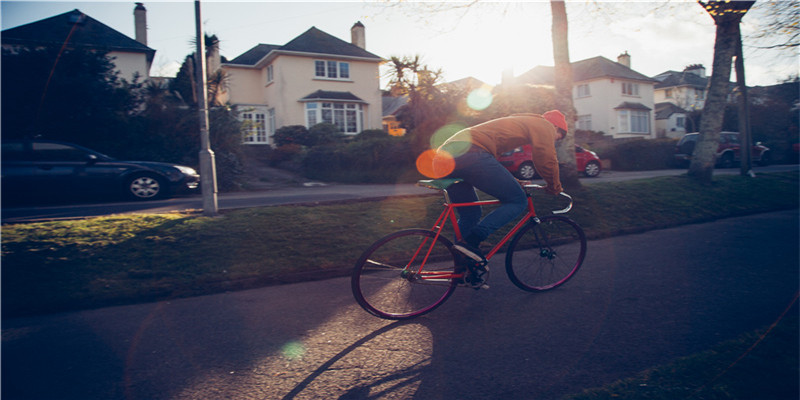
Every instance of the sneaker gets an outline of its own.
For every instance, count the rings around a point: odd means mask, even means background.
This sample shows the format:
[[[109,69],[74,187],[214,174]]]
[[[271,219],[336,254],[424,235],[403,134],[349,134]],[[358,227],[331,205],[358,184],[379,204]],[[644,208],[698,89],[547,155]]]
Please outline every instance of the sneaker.
[[[476,290],[483,289],[489,289],[489,286],[486,282],[484,276],[486,272],[478,274],[474,273],[469,273],[465,278],[465,283],[470,287]]]
[[[485,265],[487,264],[487,261],[480,249],[462,241],[460,241],[454,244],[454,248],[466,256],[478,263]]]

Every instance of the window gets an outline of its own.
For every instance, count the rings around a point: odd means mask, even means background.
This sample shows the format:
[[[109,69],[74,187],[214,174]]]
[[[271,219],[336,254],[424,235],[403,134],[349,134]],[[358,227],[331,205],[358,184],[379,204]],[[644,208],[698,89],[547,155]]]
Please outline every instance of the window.
[[[639,96],[639,85],[635,83],[626,82],[622,82],[622,94],[624,95],[635,96]]]
[[[705,98],[705,90],[703,89],[695,89],[695,95],[697,100],[704,100]]]
[[[649,122],[649,111],[633,110],[618,110],[618,122],[619,128],[618,132],[622,133],[649,134],[650,123]]]
[[[315,77],[323,79],[340,79],[345,80],[350,78],[349,63],[345,62],[315,60]]]
[[[591,95],[590,88],[588,84],[581,84],[583,85],[578,85],[577,90],[577,97],[579,98],[583,97],[587,97]]]
[[[89,152],[70,146],[56,143],[33,143],[32,147],[35,160],[40,161],[67,162],[71,161],[80,162],[88,161]]]
[[[335,125],[343,132],[351,134],[359,133],[363,128],[363,107],[361,104],[338,102],[310,102],[305,105],[306,111],[306,123],[308,128],[319,123],[330,123]]]
[[[273,65],[268,65],[266,69],[266,76],[267,74],[266,80],[267,84],[273,82],[274,78],[274,74]]]
[[[241,116],[243,123],[243,142],[247,144],[267,144],[268,142],[266,119],[265,113],[252,110],[247,111],[242,113]],[[273,111],[273,117],[274,115],[274,109]]]
[[[679,128],[684,128],[685,126],[685,117],[683,116],[680,116],[676,117],[676,126]]]
[[[673,90],[671,89],[666,89],[665,92],[665,98],[672,98],[673,96]]]
[[[591,115],[579,115],[578,118],[577,125],[577,129],[582,130],[592,130],[592,120]]]

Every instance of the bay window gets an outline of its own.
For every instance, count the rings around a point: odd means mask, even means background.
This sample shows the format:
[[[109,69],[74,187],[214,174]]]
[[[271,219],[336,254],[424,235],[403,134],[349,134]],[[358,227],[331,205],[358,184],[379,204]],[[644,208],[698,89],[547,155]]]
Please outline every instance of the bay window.
[[[363,125],[363,108],[362,104],[342,102],[305,102],[306,118],[306,126],[309,128],[319,123],[330,123],[336,125],[343,133],[354,134],[361,132]]]

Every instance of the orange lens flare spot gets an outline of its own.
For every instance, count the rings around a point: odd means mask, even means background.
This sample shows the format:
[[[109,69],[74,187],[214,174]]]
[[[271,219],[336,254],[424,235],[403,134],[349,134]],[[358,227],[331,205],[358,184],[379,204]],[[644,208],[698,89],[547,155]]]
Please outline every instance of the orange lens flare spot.
[[[437,179],[442,178],[450,174],[454,170],[455,162],[452,156],[446,152],[438,152],[432,148],[419,155],[416,161],[417,170],[423,175],[429,178]]]

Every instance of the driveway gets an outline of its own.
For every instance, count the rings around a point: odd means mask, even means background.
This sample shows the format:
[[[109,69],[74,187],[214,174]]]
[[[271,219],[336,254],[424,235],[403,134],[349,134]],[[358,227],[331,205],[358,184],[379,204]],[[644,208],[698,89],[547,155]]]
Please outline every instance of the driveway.
[[[624,378],[650,367],[695,353],[773,322],[791,304],[798,289],[798,209],[590,241],[586,263],[573,280],[550,293],[532,294],[515,289],[506,279],[501,257],[492,262],[492,288],[483,292],[460,288],[444,305],[428,315],[409,322],[389,322],[372,317],[355,305],[347,277],[187,299],[2,321],[2,398],[12,399],[552,399]]]

